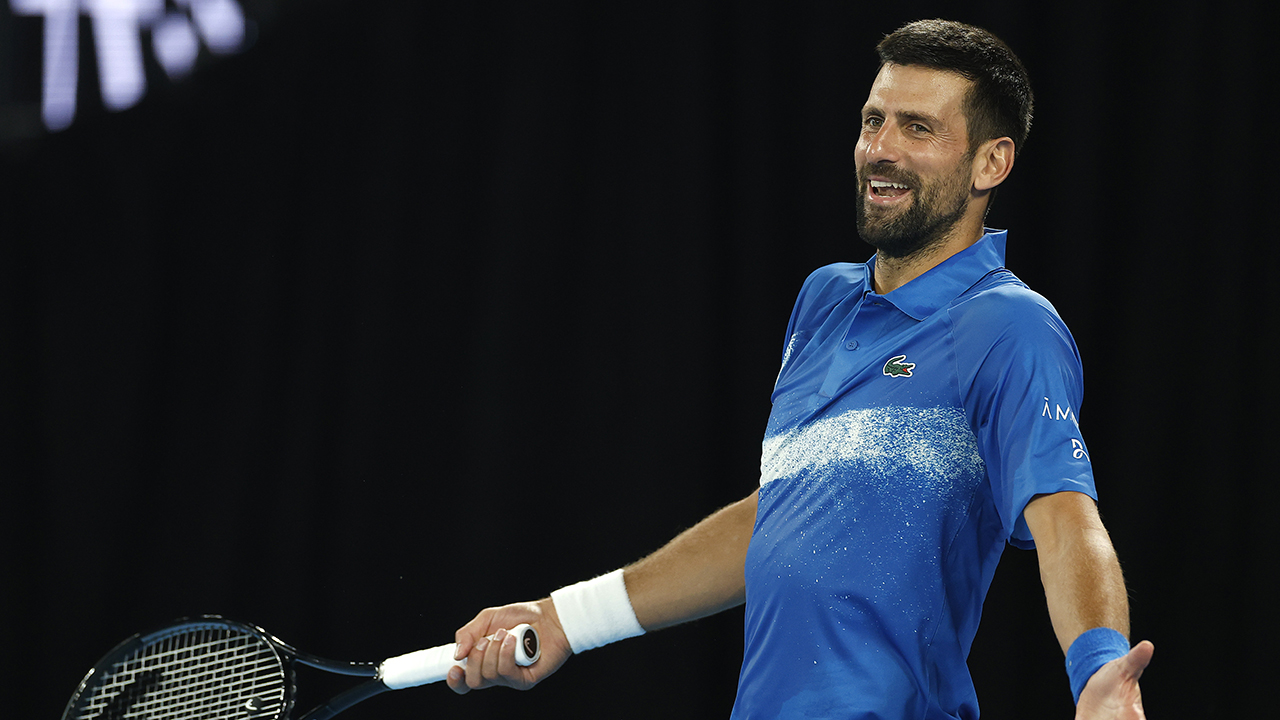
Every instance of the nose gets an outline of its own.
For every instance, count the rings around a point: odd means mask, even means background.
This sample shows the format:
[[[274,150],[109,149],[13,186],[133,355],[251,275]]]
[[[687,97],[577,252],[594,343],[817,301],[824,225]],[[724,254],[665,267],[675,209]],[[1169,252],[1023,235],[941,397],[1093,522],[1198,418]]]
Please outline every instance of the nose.
[[[875,164],[887,162],[898,162],[900,158],[900,147],[896,133],[890,125],[886,124],[874,129],[864,129],[859,141],[866,163]]]

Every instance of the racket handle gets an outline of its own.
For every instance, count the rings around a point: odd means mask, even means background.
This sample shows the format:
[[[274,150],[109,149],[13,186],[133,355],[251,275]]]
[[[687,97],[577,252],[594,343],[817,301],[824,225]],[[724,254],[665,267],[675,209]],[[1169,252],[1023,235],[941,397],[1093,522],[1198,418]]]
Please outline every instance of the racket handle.
[[[456,643],[421,650],[388,659],[381,663],[378,670],[378,677],[388,689],[402,689],[444,680],[453,666],[466,667],[467,659],[454,660],[453,657],[457,647]],[[516,637],[516,663],[521,666],[529,666],[538,660],[541,654],[540,641],[536,630],[528,624],[520,624],[508,632]]]

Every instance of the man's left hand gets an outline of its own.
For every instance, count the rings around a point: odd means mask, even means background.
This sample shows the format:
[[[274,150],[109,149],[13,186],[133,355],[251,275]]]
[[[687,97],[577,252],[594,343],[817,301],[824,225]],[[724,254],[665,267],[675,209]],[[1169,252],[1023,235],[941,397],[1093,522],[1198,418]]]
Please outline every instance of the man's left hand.
[[[1077,720],[1146,720],[1138,681],[1153,657],[1154,647],[1150,641],[1142,641],[1133,647],[1128,654],[1104,665],[1090,679],[1081,693],[1075,716]]]

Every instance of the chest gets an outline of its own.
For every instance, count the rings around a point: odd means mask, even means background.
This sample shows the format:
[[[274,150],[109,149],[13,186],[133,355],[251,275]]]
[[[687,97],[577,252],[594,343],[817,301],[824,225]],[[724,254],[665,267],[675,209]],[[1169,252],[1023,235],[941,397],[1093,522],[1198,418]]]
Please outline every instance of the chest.
[[[920,320],[907,315],[882,298],[870,296],[849,298],[795,325],[772,398],[773,406],[768,435],[778,434],[833,411],[866,410],[900,407],[927,408],[959,408],[952,325],[945,310]]]

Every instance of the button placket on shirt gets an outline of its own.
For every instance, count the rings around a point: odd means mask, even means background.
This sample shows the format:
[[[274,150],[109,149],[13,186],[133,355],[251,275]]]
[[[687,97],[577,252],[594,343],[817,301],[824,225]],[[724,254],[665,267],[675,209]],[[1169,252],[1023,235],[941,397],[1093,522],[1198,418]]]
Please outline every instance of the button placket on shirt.
[[[846,331],[842,348],[845,353],[837,353],[828,374],[818,393],[819,397],[831,397],[840,391],[847,379],[856,375],[859,371],[859,365],[874,361],[866,355],[865,351],[874,345],[874,340],[882,334],[884,324],[889,319],[885,312],[887,304],[869,291],[863,297],[863,301],[850,319],[849,327]]]

